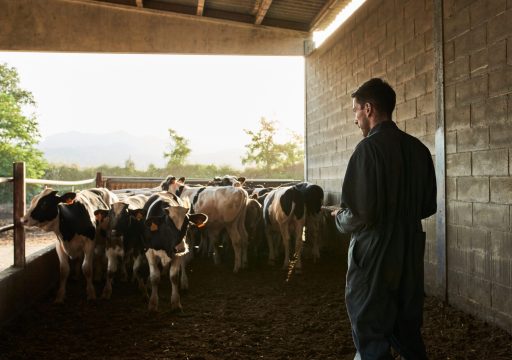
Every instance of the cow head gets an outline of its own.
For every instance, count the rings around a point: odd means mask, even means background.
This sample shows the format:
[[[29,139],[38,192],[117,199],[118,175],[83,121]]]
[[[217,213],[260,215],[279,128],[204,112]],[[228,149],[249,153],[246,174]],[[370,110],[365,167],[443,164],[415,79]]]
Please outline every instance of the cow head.
[[[188,251],[185,245],[185,239],[189,226],[203,227],[209,218],[203,213],[189,214],[189,207],[178,198],[165,199],[161,198],[155,201],[150,207],[146,216],[145,224],[149,247],[159,250],[165,250],[169,256],[178,255]]]
[[[57,219],[59,211],[58,208],[59,204],[63,203],[68,204],[72,203],[76,197],[76,193],[72,192],[67,193],[61,196],[57,195],[58,192],[50,188],[47,188],[39,194],[33,197],[29,208],[21,219],[21,223],[26,226],[36,226],[46,230],[48,225]]]

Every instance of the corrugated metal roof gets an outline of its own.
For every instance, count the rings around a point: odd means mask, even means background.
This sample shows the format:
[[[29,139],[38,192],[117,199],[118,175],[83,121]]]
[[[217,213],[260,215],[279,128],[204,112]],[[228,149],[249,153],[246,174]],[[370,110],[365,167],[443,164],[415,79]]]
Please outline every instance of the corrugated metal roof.
[[[338,12],[348,4],[351,0],[95,0],[98,1],[137,7],[137,6],[157,10],[212,18],[266,26],[310,32],[319,29],[323,29],[334,19]]]

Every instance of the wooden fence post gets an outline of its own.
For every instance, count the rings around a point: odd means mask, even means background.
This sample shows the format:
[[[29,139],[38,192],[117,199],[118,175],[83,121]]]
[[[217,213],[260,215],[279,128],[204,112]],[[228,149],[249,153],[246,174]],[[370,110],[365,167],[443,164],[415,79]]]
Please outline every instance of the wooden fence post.
[[[14,267],[25,267],[25,229],[21,221],[22,216],[25,214],[26,194],[25,173],[25,162],[17,162],[13,164],[13,213],[14,235]]]
[[[101,172],[97,172],[96,177],[96,187],[104,187],[103,181],[102,178],[102,174]]]

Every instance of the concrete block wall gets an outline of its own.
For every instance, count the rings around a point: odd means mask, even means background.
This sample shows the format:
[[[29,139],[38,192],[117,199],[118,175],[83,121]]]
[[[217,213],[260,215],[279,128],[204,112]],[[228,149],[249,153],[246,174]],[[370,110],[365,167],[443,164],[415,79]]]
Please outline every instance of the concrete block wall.
[[[512,332],[512,10],[512,0],[444,0],[443,6],[445,106],[447,289],[449,303]],[[354,124],[350,94],[365,80],[377,76],[386,79],[397,91],[397,105],[393,118],[403,130],[419,138],[435,153],[435,145],[434,49],[433,26],[434,0],[369,0],[321,47],[306,58],[306,117],[307,178],[326,189],[326,204],[339,205],[341,187],[346,167],[354,148],[362,138],[360,131]],[[444,295],[436,280],[438,268],[435,218],[423,222],[428,235],[425,262],[426,289],[429,294]]]
[[[421,0],[409,1],[401,0],[389,1],[368,0],[322,47],[306,58],[306,91],[307,107],[306,111],[307,173],[308,180],[317,183],[325,189],[327,205],[336,205],[340,203],[341,187],[348,161],[355,147],[362,139],[361,131],[354,123],[351,94],[361,84],[372,77],[381,77],[387,80],[396,91],[397,103],[394,118],[400,128],[422,140],[434,154],[435,147],[434,142],[435,129],[433,81],[434,60],[432,35],[433,29],[431,0]],[[435,283],[436,264],[435,220],[432,216],[423,223],[427,233],[426,265],[427,283]]]
[[[448,276],[448,296],[451,303],[486,320],[499,325],[512,332],[512,234],[511,230],[512,176],[511,160],[512,142],[512,2],[505,0],[446,0],[444,4],[444,48],[446,127],[447,150],[446,159],[447,188]]]

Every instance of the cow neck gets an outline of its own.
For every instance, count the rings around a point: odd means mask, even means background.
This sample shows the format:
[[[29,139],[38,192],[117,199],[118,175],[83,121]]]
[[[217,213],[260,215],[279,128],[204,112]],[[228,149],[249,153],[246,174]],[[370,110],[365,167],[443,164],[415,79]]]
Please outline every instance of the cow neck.
[[[193,198],[192,202],[190,206],[190,214],[194,214],[194,206],[196,203],[198,199],[200,193],[205,190],[206,187],[201,187],[196,193],[194,197]]]

